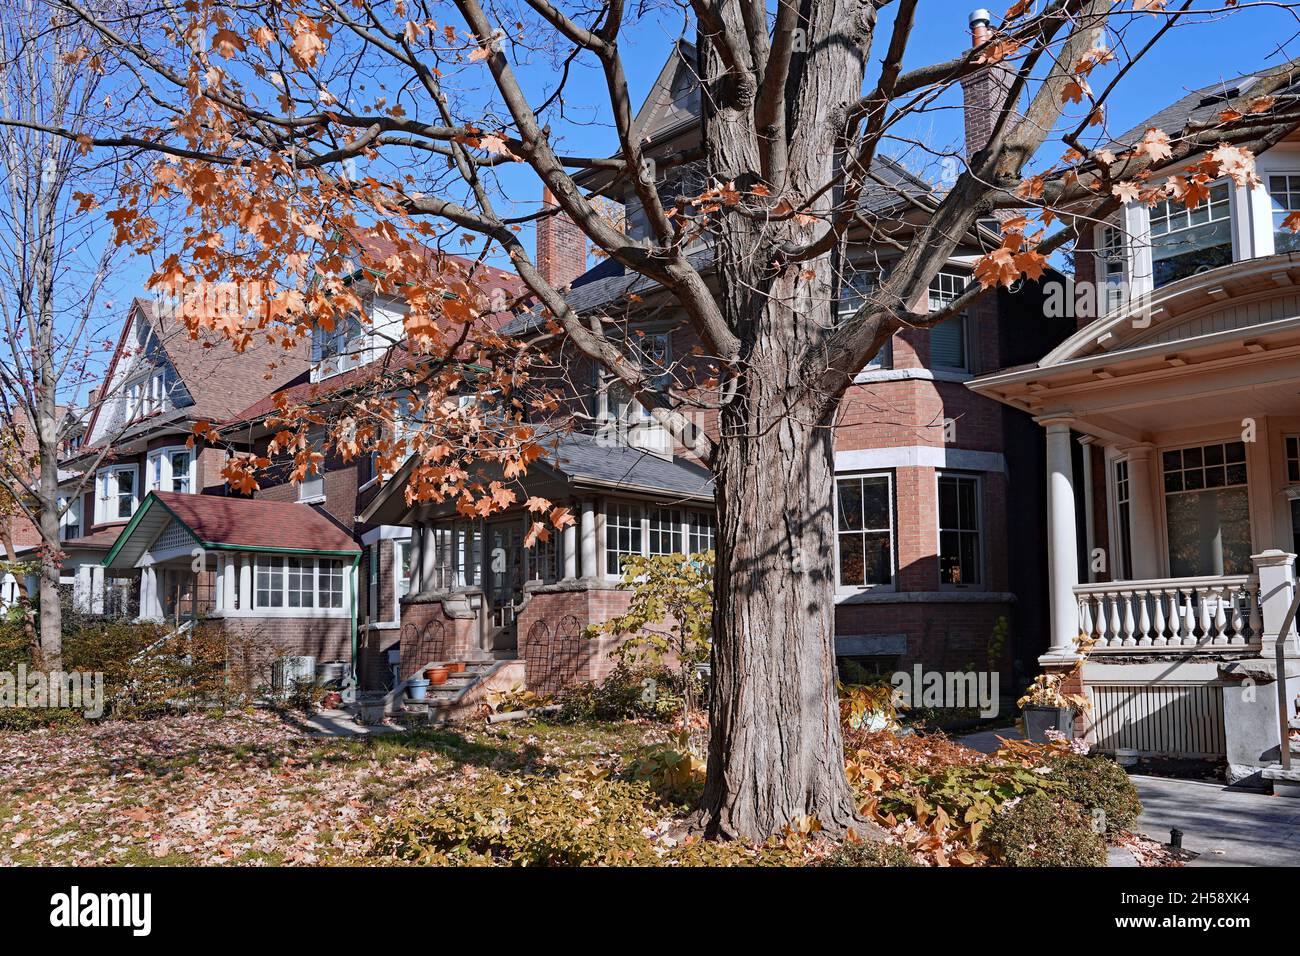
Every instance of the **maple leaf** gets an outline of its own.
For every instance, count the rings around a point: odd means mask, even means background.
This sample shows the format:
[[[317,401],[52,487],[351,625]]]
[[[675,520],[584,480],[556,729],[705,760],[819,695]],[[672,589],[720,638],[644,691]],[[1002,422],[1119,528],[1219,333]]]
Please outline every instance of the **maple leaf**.
[[[1283,220],[1281,224],[1283,227],[1293,232],[1300,232],[1300,212],[1290,212]]]
[[[1131,181],[1123,181],[1114,185],[1111,191],[1114,196],[1126,203],[1135,201],[1139,198],[1140,190],[1138,185]]]
[[[1084,96],[1091,96],[1091,90],[1086,80],[1080,76],[1071,80],[1064,85],[1061,91],[1060,98],[1062,103],[1070,102],[1075,103],[1081,103]]]
[[[991,288],[1000,284],[1008,287],[1019,277],[1020,273],[1015,264],[1013,255],[1009,249],[999,248],[983,256],[975,265],[974,276],[983,288]]]
[[[329,36],[328,24],[315,21],[301,13],[290,28],[293,38],[290,51],[294,60],[300,67],[309,68],[315,65],[325,48],[325,41]]]
[[[1255,158],[1248,150],[1226,144],[1220,144],[1209,156],[1218,166],[1221,174],[1229,176],[1238,186],[1256,186],[1260,181],[1255,171]]]
[[[1133,10],[1136,12],[1149,12],[1153,14],[1163,11],[1169,0],[1133,0]]]
[[[1134,154],[1147,156],[1152,162],[1158,162],[1172,157],[1169,135],[1158,128],[1148,128],[1142,138],[1134,148]]]
[[[1247,107],[1248,112],[1255,114],[1267,112],[1273,107],[1276,102],[1276,98],[1271,95],[1263,95],[1252,100]]]
[[[246,47],[244,39],[229,29],[223,28],[216,31],[212,39],[213,46],[218,54],[228,59],[233,57],[237,53],[245,51]]]

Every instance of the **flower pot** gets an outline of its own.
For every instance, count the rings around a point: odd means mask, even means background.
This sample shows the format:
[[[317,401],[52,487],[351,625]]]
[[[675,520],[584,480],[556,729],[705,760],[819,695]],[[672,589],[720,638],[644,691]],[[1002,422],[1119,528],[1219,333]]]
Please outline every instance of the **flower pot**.
[[[1048,743],[1047,731],[1052,730],[1058,731],[1068,739],[1074,739],[1074,709],[1031,705],[1023,708],[1024,725],[1026,738],[1031,741],[1041,743]]]
[[[412,679],[407,682],[407,694],[411,700],[422,700],[426,699],[427,692],[429,685],[429,681],[424,679]]]
[[[466,662],[461,661],[457,662],[453,662],[445,665],[449,673],[453,674],[465,672],[467,667]]]
[[[443,666],[429,668],[425,670],[424,675],[430,685],[439,685],[446,682],[450,673],[448,667]]]

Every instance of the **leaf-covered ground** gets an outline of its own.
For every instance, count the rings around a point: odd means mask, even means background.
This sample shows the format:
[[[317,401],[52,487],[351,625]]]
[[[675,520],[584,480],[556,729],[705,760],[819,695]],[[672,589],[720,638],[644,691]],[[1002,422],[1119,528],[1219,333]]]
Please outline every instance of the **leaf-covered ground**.
[[[476,777],[489,771],[511,773],[594,765],[615,770],[637,749],[668,739],[664,727],[629,723],[573,726],[505,725],[503,729],[460,729],[342,740],[307,737],[298,727],[270,712],[218,717],[194,715],[139,722],[108,722],[37,731],[0,732],[0,864],[117,865],[327,864],[362,862],[375,825],[402,797],[418,787],[434,793],[474,787]]]

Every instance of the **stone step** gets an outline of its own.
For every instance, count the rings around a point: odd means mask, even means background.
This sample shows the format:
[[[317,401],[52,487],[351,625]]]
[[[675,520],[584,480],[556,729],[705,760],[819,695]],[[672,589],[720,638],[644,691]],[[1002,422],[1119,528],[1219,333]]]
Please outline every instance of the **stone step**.
[[[1300,798],[1300,763],[1293,763],[1291,770],[1283,769],[1279,762],[1263,769],[1262,777],[1272,783],[1274,793],[1280,796],[1296,798]]]

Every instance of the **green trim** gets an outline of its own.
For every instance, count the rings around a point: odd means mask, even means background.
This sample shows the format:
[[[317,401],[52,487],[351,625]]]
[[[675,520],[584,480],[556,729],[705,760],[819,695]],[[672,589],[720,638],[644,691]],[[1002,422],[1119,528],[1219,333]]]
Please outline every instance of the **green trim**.
[[[350,611],[352,674],[354,695],[359,693],[359,682],[358,659],[359,654],[358,635],[358,604],[359,568],[363,552],[357,552],[352,567],[352,571]]]
[[[334,550],[244,545],[210,542],[199,542],[200,546],[210,550],[216,550],[258,553],[303,554],[335,556],[345,557],[360,554],[360,550]]]

